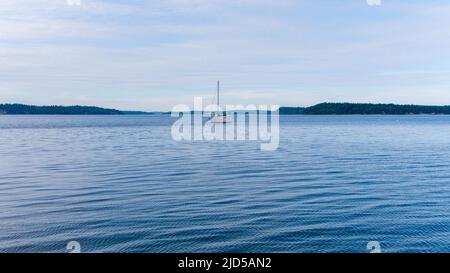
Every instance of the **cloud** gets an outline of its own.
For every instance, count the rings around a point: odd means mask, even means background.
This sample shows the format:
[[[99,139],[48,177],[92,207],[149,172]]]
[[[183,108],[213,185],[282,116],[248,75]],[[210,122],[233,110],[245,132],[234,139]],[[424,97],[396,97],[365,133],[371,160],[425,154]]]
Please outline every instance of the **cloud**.
[[[72,6],[80,6],[82,2],[80,1],[82,0],[66,0],[67,5]]]

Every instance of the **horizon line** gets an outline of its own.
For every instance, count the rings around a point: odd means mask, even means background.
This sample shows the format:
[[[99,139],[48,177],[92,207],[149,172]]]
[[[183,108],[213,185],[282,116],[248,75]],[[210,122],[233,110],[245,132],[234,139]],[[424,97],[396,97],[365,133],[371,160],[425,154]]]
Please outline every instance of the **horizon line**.
[[[36,107],[91,107],[100,108],[108,110],[113,110],[123,112],[131,112],[154,113],[169,113],[173,110],[148,110],[122,109],[97,105],[93,105],[85,104],[87,105],[77,104],[32,104],[16,102],[0,102],[0,105],[20,105]],[[379,105],[384,105],[407,106],[435,107],[450,107],[450,104],[435,105],[429,104],[400,103],[388,102],[351,102],[345,101],[343,102],[322,102],[306,106],[299,106],[301,105],[293,106],[285,106],[279,105],[279,108],[307,108],[323,104],[356,104]],[[269,105],[267,104],[248,104],[257,106],[260,105]],[[232,104],[224,104],[227,105],[234,105]]]

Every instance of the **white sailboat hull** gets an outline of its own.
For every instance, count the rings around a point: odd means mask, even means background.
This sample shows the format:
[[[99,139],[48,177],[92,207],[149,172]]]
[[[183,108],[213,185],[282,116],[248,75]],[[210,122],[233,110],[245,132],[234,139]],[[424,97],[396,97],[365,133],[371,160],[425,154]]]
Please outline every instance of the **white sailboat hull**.
[[[212,123],[231,123],[233,121],[232,118],[233,117],[220,115],[216,115],[214,116],[210,119],[211,124]]]

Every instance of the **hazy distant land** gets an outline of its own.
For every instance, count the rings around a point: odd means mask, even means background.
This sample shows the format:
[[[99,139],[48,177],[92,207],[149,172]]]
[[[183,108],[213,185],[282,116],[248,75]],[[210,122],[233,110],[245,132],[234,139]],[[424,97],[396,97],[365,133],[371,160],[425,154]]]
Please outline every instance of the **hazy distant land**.
[[[409,115],[432,114],[450,114],[450,106],[437,106],[415,105],[381,104],[361,103],[322,103],[308,107],[280,107],[280,115]],[[133,111],[123,111],[114,109],[110,109],[92,106],[41,106],[18,104],[0,104],[0,115],[143,115],[170,114],[170,112],[155,112]]]
[[[280,114],[289,115],[289,114],[320,115],[393,115],[408,115],[431,114],[450,114],[450,106],[438,106],[416,105],[383,104],[359,103],[322,103],[308,107],[280,107]]]
[[[158,112],[127,111],[120,111],[120,110],[104,108],[92,106],[78,106],[80,105],[72,106],[40,106],[20,104],[0,104],[0,115],[132,115],[153,114],[160,113]]]

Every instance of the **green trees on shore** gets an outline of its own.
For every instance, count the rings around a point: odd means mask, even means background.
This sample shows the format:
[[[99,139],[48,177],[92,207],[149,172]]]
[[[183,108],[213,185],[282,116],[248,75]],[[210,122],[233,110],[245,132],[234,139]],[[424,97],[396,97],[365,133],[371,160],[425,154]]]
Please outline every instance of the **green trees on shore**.
[[[296,108],[284,107],[280,108],[280,114],[287,114],[322,115],[350,115],[354,114],[369,115],[379,114],[380,115],[386,114],[387,115],[397,115],[420,114],[450,114],[450,106],[434,106],[412,105],[381,104],[357,103],[322,103],[310,107],[302,108]]]
[[[450,114],[450,106],[434,106],[412,105],[380,104],[360,103],[323,103],[308,107],[281,107],[279,113],[282,115],[351,115],[355,114],[366,115],[372,115],[376,114],[381,115],[398,115],[421,114]],[[70,115],[119,115],[151,114],[153,113],[130,111],[122,111],[91,106],[38,106],[19,104],[0,104],[0,114],[17,115]]]
[[[119,115],[123,113],[118,110],[101,108],[97,107],[89,106],[38,106],[19,104],[0,104],[0,114],[21,115],[31,114],[32,115],[50,115],[54,114],[59,115]]]

